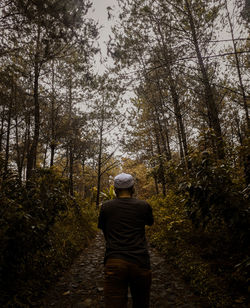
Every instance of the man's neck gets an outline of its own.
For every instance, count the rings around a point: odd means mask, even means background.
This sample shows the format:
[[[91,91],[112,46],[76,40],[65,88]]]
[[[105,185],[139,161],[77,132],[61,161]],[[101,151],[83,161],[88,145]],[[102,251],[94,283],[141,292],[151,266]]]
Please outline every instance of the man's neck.
[[[126,192],[123,192],[119,193],[118,199],[119,198],[131,198],[132,197],[130,193]]]

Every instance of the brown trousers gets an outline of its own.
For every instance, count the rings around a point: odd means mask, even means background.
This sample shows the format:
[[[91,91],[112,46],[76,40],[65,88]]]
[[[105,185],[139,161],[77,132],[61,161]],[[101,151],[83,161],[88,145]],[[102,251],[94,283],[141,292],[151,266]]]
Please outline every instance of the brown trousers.
[[[133,303],[133,308],[149,308],[150,290],[152,277],[151,270],[139,267],[138,265],[121,259],[108,259],[106,263],[104,271],[105,275],[104,292],[105,308],[127,308],[128,292],[128,286],[130,287]]]

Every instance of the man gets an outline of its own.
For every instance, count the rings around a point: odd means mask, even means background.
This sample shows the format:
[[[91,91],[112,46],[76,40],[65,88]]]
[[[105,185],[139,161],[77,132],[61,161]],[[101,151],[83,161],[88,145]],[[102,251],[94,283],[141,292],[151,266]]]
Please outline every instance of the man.
[[[151,206],[146,202],[132,197],[134,192],[134,179],[130,174],[122,173],[114,177],[114,187],[117,198],[106,202],[102,205],[99,217],[98,228],[102,229],[106,242],[106,249],[104,262],[105,266],[104,273],[105,273],[104,296],[106,308],[123,308],[127,307],[127,294],[129,285],[133,301],[133,308],[145,308],[149,307],[149,303],[151,280],[150,260],[145,235],[145,225],[151,226],[154,221]]]

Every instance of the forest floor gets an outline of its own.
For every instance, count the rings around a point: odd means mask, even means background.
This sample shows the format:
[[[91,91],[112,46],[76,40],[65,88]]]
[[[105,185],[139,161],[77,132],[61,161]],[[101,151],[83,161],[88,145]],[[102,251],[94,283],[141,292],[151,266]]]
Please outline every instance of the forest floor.
[[[84,249],[80,256],[77,258],[71,268],[63,274],[59,280],[49,291],[47,295],[43,300],[42,307],[79,308],[89,307],[98,308],[104,307],[103,290],[104,279],[103,274],[104,239],[102,233],[98,232],[96,237],[88,248]],[[152,282],[150,308],[204,308],[209,306],[205,300],[194,294],[190,287],[183,279],[180,273],[158,252],[154,248],[150,247],[150,251],[152,271]],[[128,307],[132,307],[132,303],[130,293],[129,296]]]

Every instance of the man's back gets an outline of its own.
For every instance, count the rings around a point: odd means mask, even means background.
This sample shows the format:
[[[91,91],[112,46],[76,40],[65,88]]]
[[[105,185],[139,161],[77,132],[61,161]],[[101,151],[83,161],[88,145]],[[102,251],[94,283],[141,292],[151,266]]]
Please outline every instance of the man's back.
[[[99,217],[98,227],[103,230],[106,242],[105,263],[104,274],[105,278],[104,289],[105,308],[127,308],[128,286],[130,287],[134,308],[149,308],[150,289],[152,278],[150,267],[150,261],[145,234],[145,225],[153,225],[153,220],[152,209],[147,202],[133,198],[135,180],[130,174],[122,173],[114,177],[114,187],[117,198],[113,200],[106,202],[102,205]]]
[[[153,223],[152,209],[147,202],[133,198],[117,198],[103,204],[100,214],[99,219],[98,227],[102,229],[104,233],[106,241],[106,250],[105,261],[108,257],[117,258],[121,258],[131,262],[137,263],[143,267],[149,268],[150,267],[145,234],[145,225],[152,225]]]

